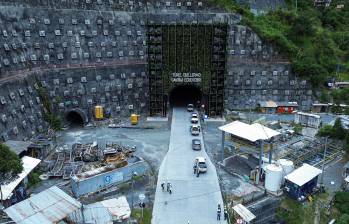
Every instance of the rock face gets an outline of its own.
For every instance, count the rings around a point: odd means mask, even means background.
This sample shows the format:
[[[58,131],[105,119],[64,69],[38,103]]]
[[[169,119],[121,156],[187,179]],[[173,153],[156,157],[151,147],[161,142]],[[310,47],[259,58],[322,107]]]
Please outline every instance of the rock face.
[[[166,25],[177,24],[227,24],[226,49],[223,99],[224,109],[243,109],[256,105],[259,100],[297,101],[304,110],[309,107],[313,97],[308,83],[292,74],[290,63],[282,58],[269,45],[264,43],[250,28],[240,25],[240,16],[224,13],[206,5],[204,1],[165,1],[159,2],[151,1],[83,0],[24,0],[0,0],[0,105],[0,134],[3,139],[14,138],[22,139],[46,130],[49,124],[44,120],[45,104],[51,104],[54,112],[63,117],[71,111],[79,111],[86,123],[93,118],[93,109],[95,105],[103,105],[105,110],[113,117],[128,115],[132,112],[149,114],[149,93],[152,89],[149,82],[148,30],[149,24],[162,24]],[[43,99],[43,93],[47,98]]]

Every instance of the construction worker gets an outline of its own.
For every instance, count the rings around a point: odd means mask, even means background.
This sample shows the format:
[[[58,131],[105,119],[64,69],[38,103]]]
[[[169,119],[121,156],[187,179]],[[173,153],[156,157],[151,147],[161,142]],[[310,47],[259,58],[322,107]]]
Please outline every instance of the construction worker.
[[[224,220],[227,220],[228,218],[228,212],[226,206],[224,206]]]
[[[217,220],[220,220],[221,214],[221,208],[220,204],[218,204],[217,215]]]

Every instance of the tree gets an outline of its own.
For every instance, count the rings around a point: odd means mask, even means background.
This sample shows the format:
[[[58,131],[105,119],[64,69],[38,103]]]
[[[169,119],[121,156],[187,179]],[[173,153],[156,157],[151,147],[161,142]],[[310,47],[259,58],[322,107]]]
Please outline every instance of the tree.
[[[17,155],[12,151],[9,148],[9,147],[3,144],[0,144],[0,199],[2,199],[2,194],[1,185],[5,183],[6,183],[6,181],[10,180],[15,177],[21,172],[22,172],[23,168],[21,161]]]
[[[342,126],[341,119],[339,118],[337,118],[334,124],[333,129],[333,136],[331,137],[336,138],[342,140],[345,138],[346,132]]]
[[[339,218],[337,223],[340,224],[348,224],[349,222],[349,215],[345,213],[346,214],[342,214]]]

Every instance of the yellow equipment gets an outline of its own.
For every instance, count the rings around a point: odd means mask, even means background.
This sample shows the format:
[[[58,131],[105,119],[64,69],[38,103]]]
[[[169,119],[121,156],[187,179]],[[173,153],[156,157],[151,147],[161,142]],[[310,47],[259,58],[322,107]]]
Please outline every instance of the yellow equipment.
[[[130,119],[132,125],[137,125],[138,123],[138,121],[139,115],[133,114],[131,114]]]
[[[95,118],[98,119],[103,119],[104,117],[103,111],[103,107],[101,106],[95,106]]]

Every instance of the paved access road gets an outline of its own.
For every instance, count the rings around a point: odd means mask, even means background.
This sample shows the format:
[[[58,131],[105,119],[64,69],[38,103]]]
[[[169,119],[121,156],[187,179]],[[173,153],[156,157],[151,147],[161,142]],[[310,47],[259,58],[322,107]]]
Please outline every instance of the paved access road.
[[[211,162],[205,151],[203,139],[201,134],[195,137],[191,135],[189,130],[191,125],[190,120],[191,113],[187,112],[185,108],[174,108],[173,111],[169,149],[160,167],[153,211],[152,224],[187,224],[188,220],[192,224],[205,224],[226,223],[223,219],[223,213],[220,221],[217,221],[217,205],[220,204],[223,206],[223,202],[221,194],[217,175],[215,167]],[[202,156],[207,158],[208,173],[202,174],[198,177],[193,173],[193,164],[196,156]],[[193,138],[197,138],[201,139],[202,151],[196,151],[192,150],[191,142]],[[162,190],[161,185],[162,182],[170,182],[173,190],[172,194]]]

